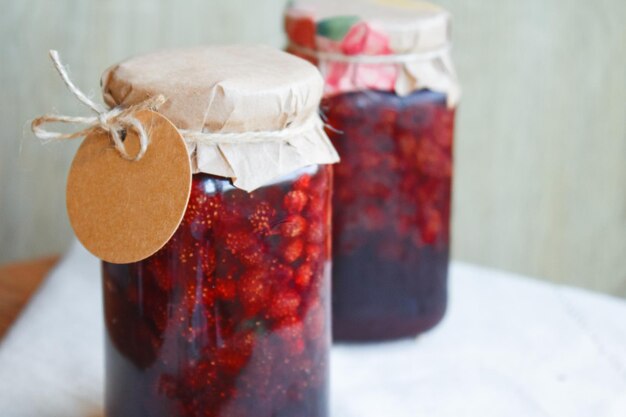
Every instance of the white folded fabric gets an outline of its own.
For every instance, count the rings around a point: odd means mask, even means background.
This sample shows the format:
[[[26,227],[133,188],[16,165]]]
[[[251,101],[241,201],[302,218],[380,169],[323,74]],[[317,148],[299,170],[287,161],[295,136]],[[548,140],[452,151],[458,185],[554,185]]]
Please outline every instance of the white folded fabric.
[[[626,417],[626,301],[455,262],[451,270],[451,295],[448,315],[439,327],[418,339],[384,344],[335,346],[332,357],[332,417],[466,417]],[[103,334],[99,262],[75,243],[66,257],[52,273],[0,345],[0,417],[96,417],[101,415],[103,376]]]
[[[0,344],[0,417],[97,417],[101,408],[101,395],[103,383],[103,327],[99,261],[83,249],[76,241],[63,260],[52,272]]]

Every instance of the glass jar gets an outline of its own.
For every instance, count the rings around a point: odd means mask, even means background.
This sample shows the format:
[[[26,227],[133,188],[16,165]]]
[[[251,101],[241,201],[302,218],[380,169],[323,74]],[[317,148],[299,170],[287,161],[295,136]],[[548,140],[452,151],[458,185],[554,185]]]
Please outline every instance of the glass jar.
[[[374,2],[349,0],[341,3],[297,1],[287,9],[286,28],[290,43],[288,50],[317,64],[326,80],[326,93],[321,106],[331,139],[342,159],[335,169],[335,187],[333,201],[333,336],[338,341],[383,340],[414,336],[435,326],[444,316],[447,299],[447,281],[450,241],[450,214],[453,162],[453,129],[458,88],[448,55],[449,16],[444,10],[424,3],[415,3],[410,7],[402,2]]]
[[[104,77],[105,98],[113,106],[133,105],[128,90],[139,100],[161,94],[172,104],[159,111],[178,127],[204,126],[203,130],[187,136],[194,173],[185,216],[169,241],[153,255],[132,264],[102,264],[106,331],[106,416],[111,417],[200,417],[271,416],[324,417],[328,415],[328,366],[330,343],[330,242],[332,168],[337,156],[323,129],[317,112],[324,85],[315,66],[283,52],[263,47],[213,47],[164,52],[134,59],[111,69]],[[219,175],[219,169],[227,169],[230,175]],[[248,70],[253,67],[264,75]]]
[[[156,254],[140,262],[120,265],[103,262],[107,372],[106,404],[108,416],[181,416],[326,416],[328,396],[328,379],[330,243],[329,225],[331,172],[328,166],[315,166],[299,171],[291,177],[248,193],[233,187],[229,180],[206,174],[196,174],[193,178],[191,198],[183,221],[170,241]]]

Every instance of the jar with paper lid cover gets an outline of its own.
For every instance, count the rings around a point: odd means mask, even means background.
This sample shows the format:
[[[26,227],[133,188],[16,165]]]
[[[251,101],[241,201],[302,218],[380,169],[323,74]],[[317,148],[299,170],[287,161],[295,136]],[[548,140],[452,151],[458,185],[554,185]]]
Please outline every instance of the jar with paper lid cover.
[[[431,328],[441,320],[445,312],[449,253],[454,114],[461,94],[450,56],[450,16],[443,8],[424,2],[407,0],[347,0],[339,2],[328,0],[295,0],[286,8],[285,23],[289,51],[318,65],[325,80],[325,92],[321,108],[329,127],[328,132],[342,159],[335,169],[335,185],[333,211],[333,333],[336,340],[379,340],[414,336]]]
[[[177,229],[164,245],[153,254],[135,262],[103,262],[106,335],[106,415],[111,417],[162,416],[273,416],[322,417],[328,415],[328,361],[330,338],[329,306],[331,165],[338,158],[324,131],[317,109],[324,84],[313,64],[267,47],[239,46],[215,47],[163,51],[130,59],[106,70],[102,80],[105,102],[113,108],[126,108],[160,94],[166,99],[157,111],[174,125],[186,140],[193,175],[186,209]],[[149,158],[152,146],[149,142],[144,158]]]

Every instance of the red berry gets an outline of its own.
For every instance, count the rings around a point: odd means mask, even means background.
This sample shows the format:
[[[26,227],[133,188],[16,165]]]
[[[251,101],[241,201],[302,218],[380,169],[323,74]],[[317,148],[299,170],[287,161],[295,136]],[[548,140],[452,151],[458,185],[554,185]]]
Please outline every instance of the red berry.
[[[293,188],[296,190],[305,190],[309,188],[311,180],[311,176],[307,174],[304,174],[294,182]]]
[[[215,292],[218,297],[224,300],[232,300],[236,297],[237,291],[237,286],[236,282],[230,277],[227,278],[218,278],[216,284]]]
[[[327,201],[328,201],[325,197],[321,196],[322,197],[310,197],[308,206],[307,210],[312,216],[317,217],[322,217],[326,207],[327,207]]]
[[[284,248],[283,256],[285,260],[289,263],[293,263],[300,258],[303,252],[304,245],[301,239],[294,239],[287,243],[287,244]]]
[[[248,362],[249,356],[241,353],[232,349],[224,349],[219,351],[216,359],[219,364],[220,369],[229,375],[233,376],[239,373],[244,366]]]
[[[307,222],[305,218],[299,215],[290,215],[279,226],[281,235],[287,237],[296,237],[302,234],[306,230],[307,226]]]
[[[398,148],[402,157],[414,158],[417,153],[417,147],[418,141],[412,132],[408,131],[400,131],[397,135]]]
[[[237,254],[246,249],[250,247],[255,244],[255,239],[251,236],[250,232],[243,230],[237,230],[235,231],[227,231],[225,239],[227,248],[234,254]]]
[[[433,136],[438,144],[443,147],[449,149],[451,148],[453,140],[454,126],[454,112],[446,108],[440,108],[436,110],[436,122],[433,127]]]
[[[277,285],[284,285],[293,279],[294,273],[293,269],[290,267],[281,263],[275,263],[270,268],[270,274],[273,282]]]
[[[189,265],[195,270],[196,265],[197,267],[195,245],[189,245],[183,246],[179,249],[179,262],[184,265]]]
[[[211,229],[219,215],[222,204],[220,195],[210,196],[204,194],[204,191],[194,187],[192,190],[187,207],[182,223],[190,225],[192,234],[194,238],[199,239],[203,238],[205,233]]]
[[[165,291],[168,291],[172,289],[174,282],[173,276],[169,274],[168,267],[167,256],[160,256],[160,253],[156,253],[146,267],[149,271],[159,287],[160,288]]]
[[[198,287],[195,281],[195,278],[189,279],[182,296],[181,305],[182,309],[180,313],[184,316],[184,315],[188,314],[194,310],[197,305],[201,302],[197,295],[197,289]]]
[[[442,221],[440,212],[433,208],[429,207],[424,207],[424,222],[421,228],[421,238],[424,243],[429,244],[433,244],[437,239],[443,227],[443,223]]]
[[[265,261],[264,250],[262,246],[255,245],[247,249],[242,252],[239,258],[242,263],[243,264],[249,267],[254,267],[262,265]]]
[[[246,331],[241,331],[235,335],[232,340],[232,346],[239,351],[247,354],[251,354],[256,342],[255,332],[251,330]]]
[[[218,367],[214,360],[205,359],[198,362],[197,364],[190,366],[183,371],[183,380],[187,390],[195,391],[205,389],[215,384],[218,380]]]
[[[315,243],[319,243],[323,242],[325,235],[325,225],[320,221],[316,221],[318,222],[312,221],[309,225],[307,232],[307,241]]]
[[[300,213],[306,205],[308,198],[304,192],[300,190],[295,190],[286,194],[284,198],[284,207],[291,213]]]
[[[253,331],[247,330],[235,334],[230,338],[225,341],[225,345],[220,349],[218,350],[217,359],[218,366],[222,369],[233,375],[238,374],[247,363],[252,353],[255,343],[255,337]]]
[[[322,247],[318,244],[307,244],[305,248],[305,257],[307,261],[313,263],[317,262],[320,258],[322,254]]]
[[[215,248],[209,245],[204,245],[199,247],[198,254],[200,262],[200,267],[202,268],[202,272],[206,275],[211,275],[215,271],[216,265],[216,257]]]
[[[306,263],[297,268],[295,276],[295,283],[300,287],[307,287],[311,280],[313,274],[313,270],[310,264]]]
[[[279,319],[296,315],[299,305],[300,307],[301,299],[297,292],[291,289],[286,289],[275,293],[275,294],[270,304],[268,311],[269,316],[274,319]]]
[[[253,214],[249,218],[253,231],[262,235],[266,235],[270,231],[271,227],[271,223],[273,218],[275,214],[275,210],[270,206],[268,202],[264,201],[255,207]]]
[[[300,317],[292,316],[288,316],[277,322],[274,327],[274,331],[281,336],[284,340],[294,340],[301,337],[304,333],[304,325],[302,320]]]
[[[208,306],[212,305],[215,299],[215,290],[205,286],[206,287],[202,287],[201,294],[202,302],[204,306]]]
[[[258,313],[263,308],[269,297],[270,293],[270,288],[266,271],[262,269],[252,269],[245,272],[241,277],[239,283],[239,292],[243,306],[247,315],[252,316]]]
[[[419,143],[416,157],[417,167],[421,173],[437,178],[449,178],[452,174],[452,162],[450,156],[444,152],[435,144],[429,141],[423,140]]]

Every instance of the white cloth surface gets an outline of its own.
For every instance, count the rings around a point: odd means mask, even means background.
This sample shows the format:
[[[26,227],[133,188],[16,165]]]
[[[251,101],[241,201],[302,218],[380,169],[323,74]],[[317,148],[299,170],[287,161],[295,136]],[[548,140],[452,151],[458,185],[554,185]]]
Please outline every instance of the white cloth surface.
[[[450,302],[447,316],[439,327],[416,340],[380,344],[335,346],[332,355],[332,417],[466,417],[626,417],[626,301],[581,290],[549,284],[511,274],[453,262],[450,279]],[[96,417],[101,415],[103,376],[103,334],[99,262],[76,243],[65,258],[51,274],[0,345],[0,417]]]

